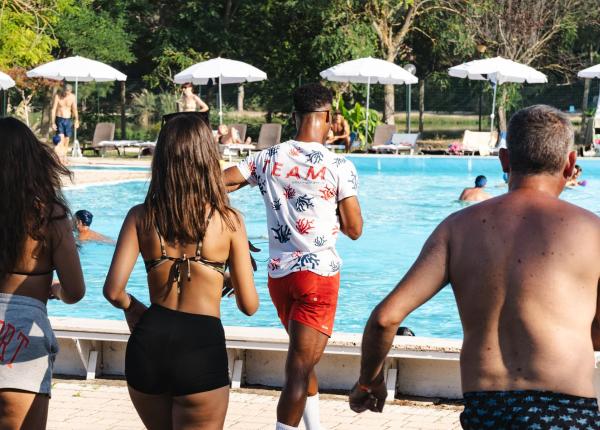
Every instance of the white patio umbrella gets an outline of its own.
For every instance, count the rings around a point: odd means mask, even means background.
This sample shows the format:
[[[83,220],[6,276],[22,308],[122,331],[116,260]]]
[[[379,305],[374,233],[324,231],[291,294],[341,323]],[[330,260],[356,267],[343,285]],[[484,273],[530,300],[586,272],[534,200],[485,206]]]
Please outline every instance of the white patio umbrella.
[[[1,90],[5,90],[15,86],[15,81],[8,75],[2,72],[0,72],[0,88]]]
[[[320,76],[330,81],[340,82],[367,83],[366,115],[365,138],[368,144],[368,132],[370,85],[375,83],[384,84],[417,84],[418,78],[399,66],[391,62],[370,57],[366,57],[338,64],[321,72]]]
[[[600,79],[600,64],[581,70],[578,74],[578,77],[583,78],[589,78],[591,79],[596,78]],[[598,109],[600,112],[600,86],[599,88],[599,94],[597,104]]]
[[[27,76],[33,78],[43,78],[55,80],[75,81],[75,96],[77,104],[78,92],[78,83],[93,81],[99,82],[118,81],[125,81],[127,76],[114,68],[108,65],[98,61],[79,56],[74,56],[53,61],[37,67],[27,72]],[[75,127],[72,156],[81,156],[81,152],[77,138],[77,130]]]
[[[500,57],[494,58],[476,60],[465,63],[449,68],[448,72],[450,76],[460,78],[467,78],[473,80],[486,80],[490,81],[494,84],[493,101],[492,111],[490,115],[491,121],[491,129],[492,133],[494,129],[495,105],[497,90],[497,86],[506,82],[519,83],[547,83],[547,76],[531,67]]]
[[[181,84],[190,82],[196,85],[206,85],[209,79],[219,79],[219,122],[222,123],[222,84],[226,84],[261,81],[267,79],[267,74],[261,70],[244,62],[217,57],[213,59],[201,62],[193,65],[185,69],[174,76],[174,83]]]

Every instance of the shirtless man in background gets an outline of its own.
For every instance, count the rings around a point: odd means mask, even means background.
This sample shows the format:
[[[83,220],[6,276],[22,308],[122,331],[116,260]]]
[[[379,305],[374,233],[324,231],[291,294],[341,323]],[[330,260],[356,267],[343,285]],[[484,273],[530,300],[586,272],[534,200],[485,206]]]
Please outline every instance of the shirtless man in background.
[[[573,150],[573,130],[568,118],[556,109],[541,104],[517,112],[511,119],[508,129],[508,149],[501,149],[500,159],[504,172],[510,172],[508,193],[469,207],[451,215],[439,225],[426,242],[416,262],[396,287],[373,311],[364,331],[360,377],[350,396],[350,407],[357,412],[382,410],[386,394],[382,371],[384,361],[393,341],[398,325],[413,311],[450,283],[456,299],[464,334],[460,364],[465,407],[460,419],[464,429],[564,429],[600,428],[600,416],[594,390],[594,349],[600,349],[600,218],[592,213],[558,198],[575,169],[576,154]]]
[[[487,184],[487,179],[484,175],[480,175],[475,178],[474,187],[466,188],[463,190],[459,198],[460,201],[473,202],[477,202],[486,200],[492,197],[491,195],[487,193],[484,189]]]
[[[331,129],[326,140],[326,144],[343,144],[345,148],[345,152],[348,153],[350,150],[350,127],[348,122],[339,111],[335,111],[333,115],[333,121],[332,119]]]
[[[52,129],[60,136],[61,140],[55,147],[56,152],[62,162],[66,164],[69,140],[73,133],[73,126],[79,129],[79,123],[76,99],[72,91],[72,85],[66,84],[61,91],[54,96],[54,99],[51,114]]]

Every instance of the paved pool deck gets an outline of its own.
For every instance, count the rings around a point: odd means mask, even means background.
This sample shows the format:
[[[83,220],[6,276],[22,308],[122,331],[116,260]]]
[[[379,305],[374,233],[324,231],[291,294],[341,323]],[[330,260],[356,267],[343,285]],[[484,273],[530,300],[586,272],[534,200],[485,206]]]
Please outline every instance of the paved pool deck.
[[[54,378],[47,429],[52,430],[140,430],[145,428],[138,416],[129,398],[125,381],[100,379],[87,381]],[[356,414],[349,409],[346,397],[341,395],[322,394],[320,404],[322,427],[328,430],[358,429],[363,430],[388,430],[401,428],[408,430],[460,429],[459,418],[462,406],[454,404],[435,404],[430,401],[395,400],[393,404],[387,404],[381,414],[366,412],[362,414]],[[231,390],[225,429],[254,430],[273,430],[275,426],[275,414],[279,391],[258,389]]]

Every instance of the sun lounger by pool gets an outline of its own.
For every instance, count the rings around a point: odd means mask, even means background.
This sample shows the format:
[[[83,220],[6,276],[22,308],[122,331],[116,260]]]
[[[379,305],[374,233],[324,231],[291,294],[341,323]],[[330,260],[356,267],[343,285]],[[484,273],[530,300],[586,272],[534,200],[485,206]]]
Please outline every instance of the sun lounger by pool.
[[[104,157],[106,149],[116,149],[119,154],[119,148],[115,146],[104,145],[102,142],[113,141],[115,132],[115,124],[107,122],[101,122],[96,124],[92,141],[91,145],[82,149],[84,153],[87,150],[91,150],[95,153]]]
[[[462,147],[463,153],[467,154],[468,153],[473,154],[476,152],[483,156],[490,155],[491,151],[496,147],[496,143],[498,139],[498,135],[497,132],[474,132],[469,130],[465,130],[462,143]]]
[[[246,138],[247,129],[247,125],[245,124],[231,124],[230,127],[236,129],[239,135],[241,143],[245,143],[244,142]]]
[[[373,145],[372,148],[376,152],[393,152],[397,154],[401,151],[409,151],[410,155],[413,155],[416,148],[416,144],[419,134],[417,133],[394,133],[389,141],[381,145]]]
[[[262,124],[259,134],[258,141],[254,150],[258,151],[269,148],[280,143],[281,133],[281,124],[271,123]]]
[[[381,124],[376,127],[373,138],[372,144],[372,148],[384,145],[389,142],[390,142],[393,134],[396,133],[396,129],[395,125],[389,124]]]

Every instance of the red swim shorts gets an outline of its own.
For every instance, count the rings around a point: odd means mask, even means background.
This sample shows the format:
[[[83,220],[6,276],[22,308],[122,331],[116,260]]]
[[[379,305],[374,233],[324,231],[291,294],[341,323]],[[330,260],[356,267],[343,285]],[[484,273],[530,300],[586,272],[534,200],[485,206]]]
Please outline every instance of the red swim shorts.
[[[340,272],[333,276],[321,276],[309,271],[297,271],[280,278],[273,278],[269,276],[268,287],[272,301],[276,308],[280,319],[286,330],[290,320],[294,320],[310,327],[330,337],[332,335],[340,283]]]

